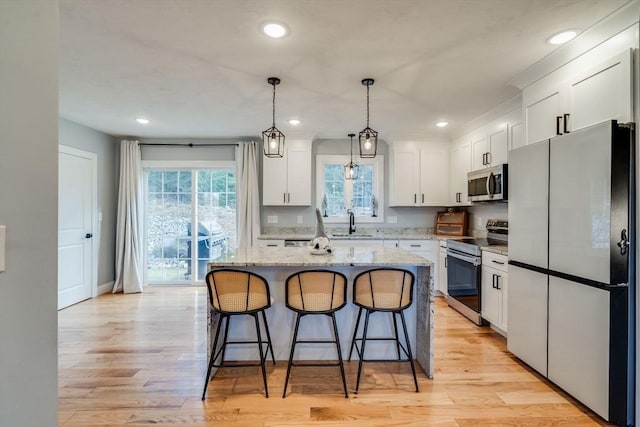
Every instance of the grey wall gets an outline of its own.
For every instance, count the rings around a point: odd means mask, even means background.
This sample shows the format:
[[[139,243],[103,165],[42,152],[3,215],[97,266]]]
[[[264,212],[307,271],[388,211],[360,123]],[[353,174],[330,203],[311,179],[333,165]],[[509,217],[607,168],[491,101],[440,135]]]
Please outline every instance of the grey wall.
[[[118,179],[116,174],[117,168],[116,161],[119,151],[119,146],[113,137],[79,124],[60,118],[59,123],[59,144],[65,145],[80,149],[97,154],[98,204],[98,210],[102,215],[102,220],[99,224],[99,233],[98,270],[97,274],[98,280],[98,285],[106,284],[115,280],[115,246]]]
[[[58,0],[7,1],[1,0],[0,5],[0,126],[2,133],[0,144],[0,223],[7,226],[6,271],[0,273],[0,425],[15,427],[49,427],[57,425],[57,237],[58,65]]]

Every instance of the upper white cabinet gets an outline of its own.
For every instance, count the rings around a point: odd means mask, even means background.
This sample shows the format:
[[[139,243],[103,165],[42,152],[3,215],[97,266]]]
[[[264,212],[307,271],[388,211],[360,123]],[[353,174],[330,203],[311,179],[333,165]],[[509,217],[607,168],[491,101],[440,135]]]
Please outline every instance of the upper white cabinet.
[[[390,206],[445,206],[449,204],[448,192],[449,162],[449,152],[448,145],[440,143],[430,143],[423,146],[412,143],[401,143],[397,142],[391,148],[390,167],[391,171],[390,196]]]
[[[285,146],[285,152],[283,158],[263,158],[263,206],[311,206],[311,143],[304,141],[295,141]]]
[[[623,122],[632,121],[632,54],[630,49],[593,66],[572,74],[559,81],[559,76],[552,74],[529,86],[523,90],[523,110],[526,126],[526,143],[529,144],[584,128],[603,121],[613,119]]]
[[[451,170],[450,179],[451,183],[450,196],[449,200],[451,205],[457,205],[461,206],[468,205],[471,203],[467,200],[468,189],[467,182],[467,174],[471,169],[471,148],[470,143],[464,143],[451,149]]]
[[[487,132],[477,136],[471,143],[472,159],[472,170],[476,170],[508,162],[507,161],[508,143],[508,126],[506,123],[499,128],[489,128]]]

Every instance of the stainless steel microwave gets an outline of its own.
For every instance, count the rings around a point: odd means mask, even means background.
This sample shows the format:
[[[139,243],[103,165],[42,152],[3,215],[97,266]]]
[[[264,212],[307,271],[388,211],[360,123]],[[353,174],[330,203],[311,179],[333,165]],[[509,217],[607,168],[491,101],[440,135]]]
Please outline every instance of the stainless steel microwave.
[[[469,172],[467,181],[468,187],[468,200],[474,202],[499,201],[506,201],[508,198],[508,188],[507,184],[508,164],[502,164],[497,166]]]

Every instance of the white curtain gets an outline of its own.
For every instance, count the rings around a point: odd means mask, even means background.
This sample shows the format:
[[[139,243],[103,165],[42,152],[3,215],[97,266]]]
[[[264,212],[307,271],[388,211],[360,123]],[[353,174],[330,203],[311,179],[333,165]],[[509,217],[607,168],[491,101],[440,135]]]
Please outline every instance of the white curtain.
[[[260,234],[260,211],[258,169],[258,159],[261,154],[261,144],[254,142],[243,142],[238,145],[236,153],[238,185],[237,199],[238,219],[238,248],[251,247]]]
[[[141,153],[138,141],[122,140],[120,150],[120,171],[117,216],[116,255],[116,278],[113,293],[119,292],[130,293],[142,292],[143,267],[142,196],[142,180]]]

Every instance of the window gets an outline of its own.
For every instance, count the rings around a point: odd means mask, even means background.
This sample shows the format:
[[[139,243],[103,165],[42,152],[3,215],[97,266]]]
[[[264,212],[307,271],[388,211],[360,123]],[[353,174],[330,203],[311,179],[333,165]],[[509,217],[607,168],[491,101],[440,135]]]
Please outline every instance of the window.
[[[151,284],[166,283],[191,283],[204,280],[207,262],[236,246],[237,233],[236,216],[236,196],[235,163],[219,162],[224,164],[217,167],[202,168],[147,166],[157,162],[145,162],[145,262],[146,282]]]
[[[344,167],[350,160],[349,156],[343,155],[316,155],[316,186],[317,206],[320,208],[326,222],[348,222],[347,209],[352,209],[359,222],[383,222],[383,180],[383,155],[372,159],[357,159],[356,163],[359,165],[359,176],[357,180],[344,180]]]

